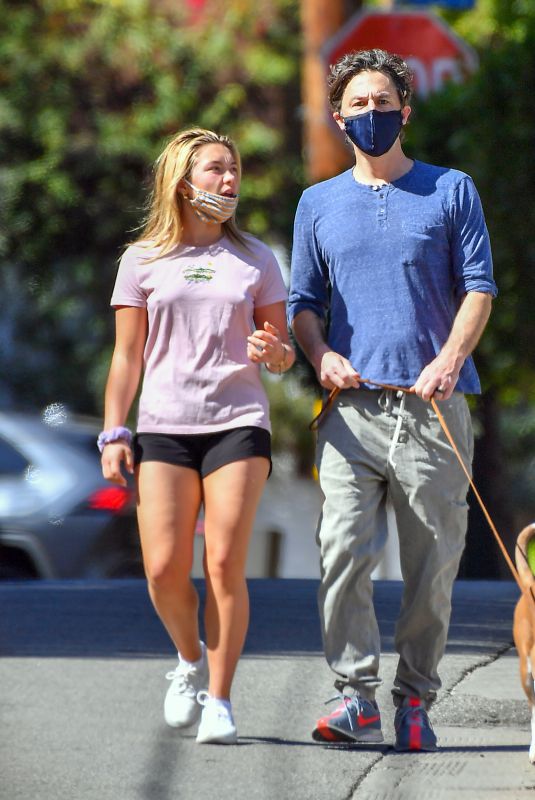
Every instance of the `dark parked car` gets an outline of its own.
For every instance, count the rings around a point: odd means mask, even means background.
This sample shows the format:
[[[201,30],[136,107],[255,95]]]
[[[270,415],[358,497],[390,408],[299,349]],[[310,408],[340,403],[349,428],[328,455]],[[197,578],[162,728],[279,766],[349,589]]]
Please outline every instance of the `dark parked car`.
[[[96,442],[100,426],[95,421],[72,418],[60,406],[48,408],[42,415],[35,415],[0,412],[0,578],[89,578],[139,576],[143,575],[135,514],[135,498],[132,484],[125,488],[112,485],[103,479]]]

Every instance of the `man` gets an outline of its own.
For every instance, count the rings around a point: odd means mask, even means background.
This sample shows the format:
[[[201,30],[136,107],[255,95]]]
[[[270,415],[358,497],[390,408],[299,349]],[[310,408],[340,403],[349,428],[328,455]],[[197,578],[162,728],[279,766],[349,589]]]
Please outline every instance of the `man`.
[[[319,741],[379,742],[383,740],[375,692],[379,683],[379,633],[373,606],[371,573],[378,563],[386,540],[386,499],[393,504],[398,529],[404,592],[394,640],[399,658],[393,690],[397,750],[436,750],[436,737],[426,714],[440,686],[437,668],[444,651],[451,608],[451,592],[464,545],[467,520],[467,480],[428,401],[436,398],[467,466],[472,463],[473,445],[470,417],[464,395],[481,391],[471,354],[484,329],[496,291],[488,236],[478,195],[469,175],[412,160],[404,154],[399,136],[410,115],[411,73],[403,59],[378,49],[347,54],[330,69],[329,94],[334,120],[352,143],[356,166],[341,175],[306,189],[299,203],[295,223],[289,317],[296,338],[325,389],[342,389],[318,430],[317,462],[324,502],[318,533],[321,556],[320,612],[325,653],[342,699],[339,707],[318,721],[312,736]],[[406,388],[406,392],[378,388],[363,379]]]

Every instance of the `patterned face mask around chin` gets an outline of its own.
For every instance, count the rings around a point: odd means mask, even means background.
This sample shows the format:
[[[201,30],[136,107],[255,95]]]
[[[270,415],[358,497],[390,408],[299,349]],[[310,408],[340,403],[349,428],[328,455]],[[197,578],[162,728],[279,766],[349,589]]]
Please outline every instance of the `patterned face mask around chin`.
[[[205,223],[214,224],[220,224],[230,219],[234,214],[238,204],[239,195],[227,196],[212,193],[198,188],[184,178],[186,184],[193,190],[195,194],[193,198],[186,197],[196,215]]]

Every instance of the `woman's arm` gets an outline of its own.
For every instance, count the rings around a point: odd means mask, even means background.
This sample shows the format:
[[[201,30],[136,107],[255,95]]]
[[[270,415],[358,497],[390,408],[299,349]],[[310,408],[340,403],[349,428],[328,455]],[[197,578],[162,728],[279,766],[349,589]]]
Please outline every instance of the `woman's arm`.
[[[254,312],[254,320],[257,329],[248,337],[248,356],[254,363],[264,363],[269,371],[279,374],[290,369],[295,361],[295,351],[290,343],[286,320],[286,314],[285,303],[281,301],[273,304],[256,308]]]
[[[142,370],[143,354],[147,332],[147,313],[145,308],[131,307],[119,307],[116,312],[116,340],[105,392],[105,410],[104,431],[124,425],[137,390]],[[121,472],[121,464],[124,460],[126,470],[133,473],[133,461],[131,448],[124,440],[105,445],[102,455],[102,469],[105,478],[125,486],[127,482]]]

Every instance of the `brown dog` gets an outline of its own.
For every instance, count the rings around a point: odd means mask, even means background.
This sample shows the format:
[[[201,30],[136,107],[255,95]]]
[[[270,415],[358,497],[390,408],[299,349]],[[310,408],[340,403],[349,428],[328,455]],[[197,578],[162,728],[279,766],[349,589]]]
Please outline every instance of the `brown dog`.
[[[530,540],[535,536],[535,522],[523,529],[518,536],[515,554],[516,566],[523,592],[515,608],[513,628],[514,641],[518,652],[520,669],[521,683],[527,697],[531,710],[531,743],[529,751],[530,762],[535,764],[535,597],[535,577],[529,565],[527,557]]]

